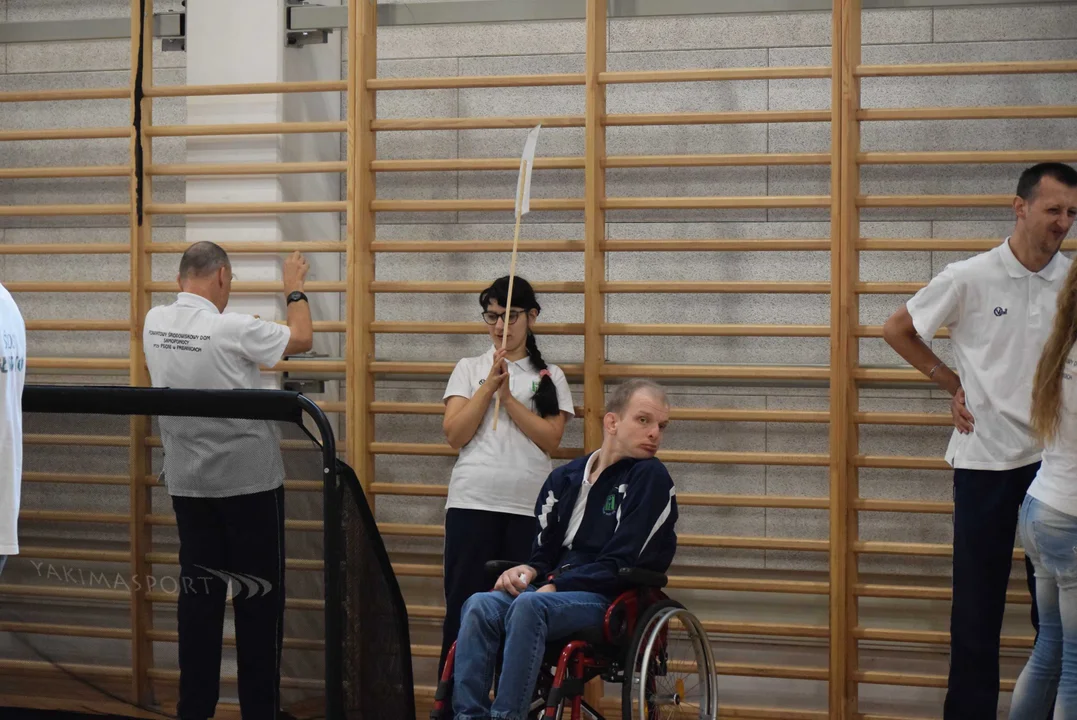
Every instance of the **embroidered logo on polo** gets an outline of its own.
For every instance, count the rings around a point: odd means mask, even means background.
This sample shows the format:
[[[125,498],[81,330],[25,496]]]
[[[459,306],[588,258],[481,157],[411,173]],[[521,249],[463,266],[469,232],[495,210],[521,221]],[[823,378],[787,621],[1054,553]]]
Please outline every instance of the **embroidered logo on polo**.
[[[540,382],[538,381],[533,381],[531,385],[531,389],[532,393],[537,392]]]
[[[997,317],[1002,317],[1008,313],[1008,309],[1000,306],[994,308],[993,314]]]

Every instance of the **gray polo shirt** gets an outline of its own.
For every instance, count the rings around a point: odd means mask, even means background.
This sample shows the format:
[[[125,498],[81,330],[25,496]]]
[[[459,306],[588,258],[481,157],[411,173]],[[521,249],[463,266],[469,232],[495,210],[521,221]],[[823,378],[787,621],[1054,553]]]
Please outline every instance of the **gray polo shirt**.
[[[257,389],[260,385],[260,366],[272,366],[281,360],[291,334],[288,327],[237,313],[221,313],[207,298],[181,292],[174,304],[151,309],[144,322],[143,343],[153,387],[200,389]],[[272,490],[282,485],[285,471],[280,450],[280,433],[276,423],[252,420],[206,418],[160,417],[159,424],[165,454],[162,476],[170,495],[192,497],[228,497]]]

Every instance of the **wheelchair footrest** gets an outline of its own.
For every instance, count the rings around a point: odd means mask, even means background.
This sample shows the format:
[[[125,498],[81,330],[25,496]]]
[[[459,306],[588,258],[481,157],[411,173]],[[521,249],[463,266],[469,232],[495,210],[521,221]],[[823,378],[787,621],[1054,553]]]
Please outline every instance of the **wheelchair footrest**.
[[[568,700],[584,693],[585,684],[582,680],[574,678],[565,678],[560,687],[551,688],[547,701],[547,707],[557,707],[563,699]]]

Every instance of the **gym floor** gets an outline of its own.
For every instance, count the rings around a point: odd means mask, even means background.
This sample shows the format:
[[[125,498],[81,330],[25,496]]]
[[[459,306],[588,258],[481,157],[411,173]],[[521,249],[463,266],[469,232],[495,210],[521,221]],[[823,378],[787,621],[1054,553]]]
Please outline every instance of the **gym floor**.
[[[5,720],[134,720],[127,716],[94,714],[63,711],[43,710],[34,710],[22,708],[0,707],[0,719]]]

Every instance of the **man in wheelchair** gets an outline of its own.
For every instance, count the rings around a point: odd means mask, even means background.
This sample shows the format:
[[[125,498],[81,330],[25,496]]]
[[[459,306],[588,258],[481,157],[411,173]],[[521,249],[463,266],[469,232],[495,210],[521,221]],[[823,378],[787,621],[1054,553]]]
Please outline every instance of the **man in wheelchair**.
[[[671,564],[676,548],[675,525],[678,515],[673,481],[663,463],[655,458],[669,418],[668,400],[662,387],[646,380],[631,380],[620,385],[610,397],[603,421],[603,441],[600,450],[555,469],[545,481],[536,503],[538,533],[529,562],[502,572],[492,591],[474,595],[464,604],[453,659],[452,709],[456,720],[494,719],[525,720],[529,712],[548,642],[603,625],[610,602],[633,584],[628,571],[635,569],[663,574]],[[494,702],[488,698],[503,641],[503,656]]]

